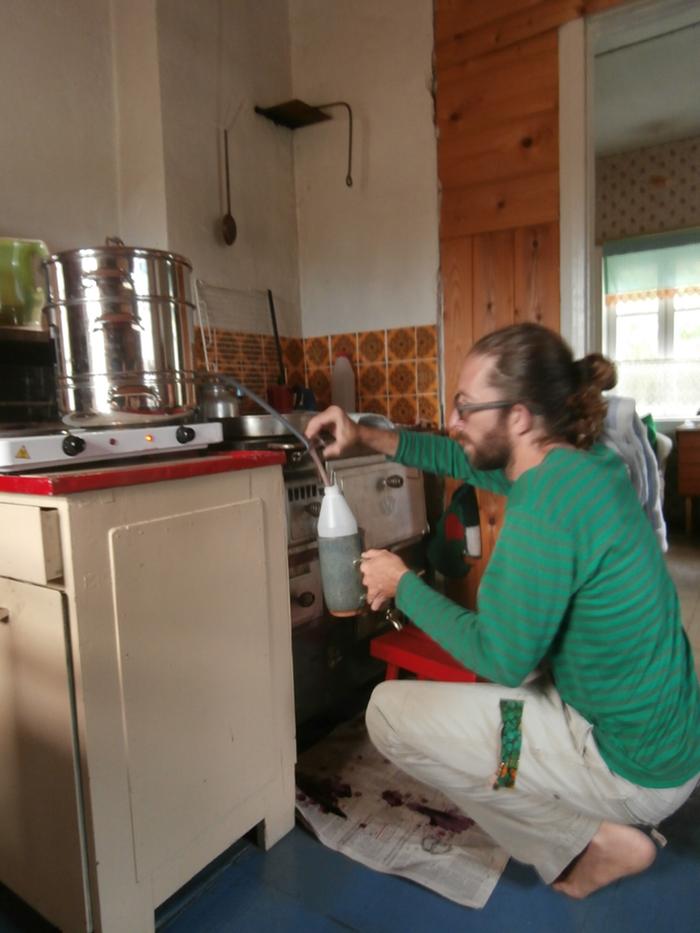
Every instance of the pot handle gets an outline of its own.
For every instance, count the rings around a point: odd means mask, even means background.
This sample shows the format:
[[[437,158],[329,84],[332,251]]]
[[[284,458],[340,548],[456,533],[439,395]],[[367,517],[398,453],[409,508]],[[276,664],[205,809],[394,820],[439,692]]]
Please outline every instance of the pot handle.
[[[156,388],[140,385],[115,386],[109,389],[108,396],[108,401],[112,406],[120,400],[127,403],[119,406],[120,410],[141,409],[146,408],[150,410],[161,407],[161,400]],[[143,403],[135,405],[132,402],[137,399],[145,400],[146,404]]]
[[[117,280],[123,287],[130,289],[135,292],[135,286],[132,275],[128,270],[104,268],[90,272],[83,272],[81,276],[81,284],[84,289],[88,289],[99,282],[111,279]]]
[[[94,333],[104,330],[105,325],[110,325],[121,324],[130,326],[135,329],[143,331],[144,327],[141,321],[135,313],[131,311],[117,311],[102,315],[94,320],[91,330]]]

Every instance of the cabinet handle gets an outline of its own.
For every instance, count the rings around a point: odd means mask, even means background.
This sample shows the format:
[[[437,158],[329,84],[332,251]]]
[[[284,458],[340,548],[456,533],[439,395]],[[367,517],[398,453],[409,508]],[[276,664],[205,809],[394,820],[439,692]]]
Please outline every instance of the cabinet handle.
[[[401,475],[393,474],[380,480],[379,484],[380,488],[388,487],[394,489],[401,488],[404,484],[404,479]]]
[[[9,623],[10,619],[10,614],[9,609],[4,607],[0,607],[0,623]]]

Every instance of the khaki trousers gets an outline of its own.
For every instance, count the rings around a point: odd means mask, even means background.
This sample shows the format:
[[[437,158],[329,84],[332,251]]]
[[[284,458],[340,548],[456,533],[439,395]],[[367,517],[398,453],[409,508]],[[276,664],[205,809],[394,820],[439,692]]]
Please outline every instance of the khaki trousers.
[[[552,883],[590,841],[603,821],[654,826],[681,806],[696,785],[699,775],[678,788],[660,789],[640,787],[611,772],[597,750],[590,723],[562,701],[550,678],[545,676],[515,689],[492,684],[459,684],[418,681],[390,681],[380,684],[373,692],[365,717],[369,734],[378,751],[411,776],[443,792],[515,859],[534,866],[546,884]],[[500,756],[500,699],[524,699],[520,764],[514,788],[491,789]]]

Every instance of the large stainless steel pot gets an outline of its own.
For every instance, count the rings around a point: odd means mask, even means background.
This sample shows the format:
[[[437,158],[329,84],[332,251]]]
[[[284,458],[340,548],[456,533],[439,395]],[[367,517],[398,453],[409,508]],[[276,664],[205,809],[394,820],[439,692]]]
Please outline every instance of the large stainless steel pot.
[[[58,406],[65,423],[84,426],[137,424],[176,420],[191,414],[197,405],[192,355],[191,316],[194,309],[190,284],[191,264],[183,257],[163,251],[127,247],[118,240],[108,240],[106,246],[65,251],[52,256],[44,263],[47,277],[47,307],[50,329],[56,341]]]

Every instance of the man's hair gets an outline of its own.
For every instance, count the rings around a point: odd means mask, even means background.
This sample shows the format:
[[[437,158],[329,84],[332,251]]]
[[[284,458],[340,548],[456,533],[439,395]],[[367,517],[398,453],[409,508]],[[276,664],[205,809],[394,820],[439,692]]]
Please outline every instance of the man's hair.
[[[522,403],[541,420],[546,440],[562,440],[581,448],[589,448],[600,433],[607,408],[601,391],[613,388],[617,380],[615,364],[600,354],[593,353],[575,362],[571,350],[559,334],[534,322],[508,326],[484,336],[471,349],[469,354],[487,357],[493,361],[489,382],[504,399]]]

